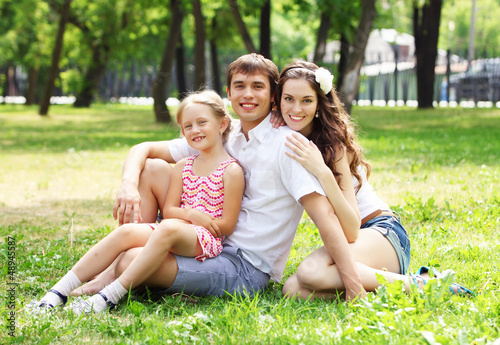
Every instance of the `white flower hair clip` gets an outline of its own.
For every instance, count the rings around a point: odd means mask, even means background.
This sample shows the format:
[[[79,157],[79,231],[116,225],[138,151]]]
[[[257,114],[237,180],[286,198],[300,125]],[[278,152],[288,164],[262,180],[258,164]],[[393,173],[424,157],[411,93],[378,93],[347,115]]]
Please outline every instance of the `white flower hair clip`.
[[[326,95],[332,90],[333,86],[333,75],[326,69],[322,67],[320,67],[314,72],[315,74],[315,81],[319,83],[320,87],[325,94]]]

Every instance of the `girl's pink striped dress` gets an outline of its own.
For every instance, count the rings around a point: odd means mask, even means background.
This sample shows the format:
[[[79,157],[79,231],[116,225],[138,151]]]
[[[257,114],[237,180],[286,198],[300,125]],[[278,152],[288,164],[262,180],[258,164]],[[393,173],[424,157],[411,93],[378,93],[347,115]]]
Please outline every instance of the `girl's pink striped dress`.
[[[222,178],[226,167],[231,163],[237,161],[231,158],[223,162],[215,172],[208,176],[195,176],[192,170],[193,162],[197,155],[189,157],[184,167],[182,176],[183,186],[183,192],[181,198],[181,208],[191,208],[199,210],[216,218],[222,218],[224,194],[224,188]],[[197,260],[203,261],[207,258],[214,257],[220,254],[222,250],[222,238],[215,238],[208,230],[201,226],[192,225],[197,233],[199,241],[203,250],[203,254],[196,257]]]

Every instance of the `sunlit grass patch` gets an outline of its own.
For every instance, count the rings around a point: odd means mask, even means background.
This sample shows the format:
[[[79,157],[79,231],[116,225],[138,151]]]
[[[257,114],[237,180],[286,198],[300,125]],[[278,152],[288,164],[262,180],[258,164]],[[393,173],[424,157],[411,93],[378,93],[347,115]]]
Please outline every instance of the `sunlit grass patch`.
[[[411,272],[423,265],[454,270],[456,281],[473,290],[477,296],[473,298],[453,296],[432,281],[422,292],[407,295],[399,284],[385,284],[378,292],[354,303],[288,300],[281,297],[282,283],[272,283],[266,291],[254,297],[243,296],[218,298],[206,297],[185,300],[180,296],[159,296],[146,292],[136,292],[109,314],[76,317],[61,310],[52,315],[39,318],[23,313],[22,308],[32,299],[41,297],[88,249],[117,225],[111,214],[115,194],[120,182],[121,167],[130,146],[142,141],[169,139],[178,136],[177,126],[156,125],[152,110],[146,107],[118,105],[97,105],[89,109],[77,109],[67,106],[51,106],[51,116],[46,120],[37,115],[37,109],[18,106],[0,107],[0,223],[2,268],[0,287],[3,293],[8,289],[7,254],[7,237],[16,239],[16,338],[11,338],[2,328],[0,343],[55,344],[79,343],[132,344],[144,343],[159,344],[315,344],[338,343],[397,344],[493,344],[500,336],[500,233],[500,140],[500,111],[493,109],[440,109],[425,111],[407,108],[355,108],[353,117],[359,124],[361,141],[367,158],[373,165],[371,181],[378,193],[401,217],[411,239],[412,251]],[[299,227],[285,271],[285,278],[293,273],[303,258],[322,244],[317,230],[308,218],[304,217]],[[6,299],[0,299],[2,318],[9,310]]]

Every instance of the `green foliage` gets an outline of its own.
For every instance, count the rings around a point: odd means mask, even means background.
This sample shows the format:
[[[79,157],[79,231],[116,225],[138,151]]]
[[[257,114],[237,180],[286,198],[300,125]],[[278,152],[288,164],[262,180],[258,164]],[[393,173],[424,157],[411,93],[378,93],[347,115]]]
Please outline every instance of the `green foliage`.
[[[458,53],[459,48],[466,52],[469,41],[469,32],[471,21],[472,1],[466,0],[452,0],[443,2],[442,14],[440,26],[439,48],[444,49],[452,48],[453,53]],[[497,53],[500,46],[500,37],[498,33],[496,21],[500,14],[500,3],[495,0],[476,0],[476,19],[474,27],[475,29],[475,48],[477,52],[490,51],[496,51]]]
[[[135,292],[109,314],[80,317],[62,311],[36,318],[21,310],[31,299],[40,297],[94,244],[117,226],[111,215],[114,193],[119,182],[121,165],[129,147],[141,141],[168,139],[178,136],[178,128],[155,124],[149,108],[120,105],[98,105],[84,111],[66,106],[55,106],[49,119],[41,119],[34,108],[7,105],[0,108],[0,190],[9,192],[0,194],[0,290],[6,295],[8,272],[5,267],[8,256],[7,236],[11,236],[16,242],[16,337],[9,337],[2,325],[0,343],[54,344],[80,343],[125,344],[193,344],[318,344],[333,343],[409,344],[492,344],[500,338],[499,252],[500,248],[500,178],[499,141],[495,140],[500,129],[500,111],[496,109],[438,109],[423,111],[413,109],[353,108],[366,156],[374,168],[370,179],[380,196],[399,213],[411,239],[411,272],[423,265],[456,271],[454,280],[476,291],[475,299],[449,295],[447,282],[431,280],[422,290],[404,294],[401,282],[383,284],[377,292],[355,302],[298,301],[281,298],[282,283],[271,283],[267,290],[255,297],[239,296],[188,298]],[[304,216],[299,226],[285,272],[285,277],[291,275],[305,256],[321,245],[320,236],[308,217]],[[10,310],[5,299],[0,299],[0,309],[3,319]]]

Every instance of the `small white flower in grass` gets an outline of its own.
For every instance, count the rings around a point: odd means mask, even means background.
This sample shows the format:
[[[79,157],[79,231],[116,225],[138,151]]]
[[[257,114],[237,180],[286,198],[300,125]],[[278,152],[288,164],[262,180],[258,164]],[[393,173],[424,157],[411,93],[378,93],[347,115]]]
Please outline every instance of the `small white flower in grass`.
[[[325,94],[327,94],[332,90],[333,84],[333,75],[326,69],[321,67],[315,71],[315,81],[319,83],[320,87]]]

